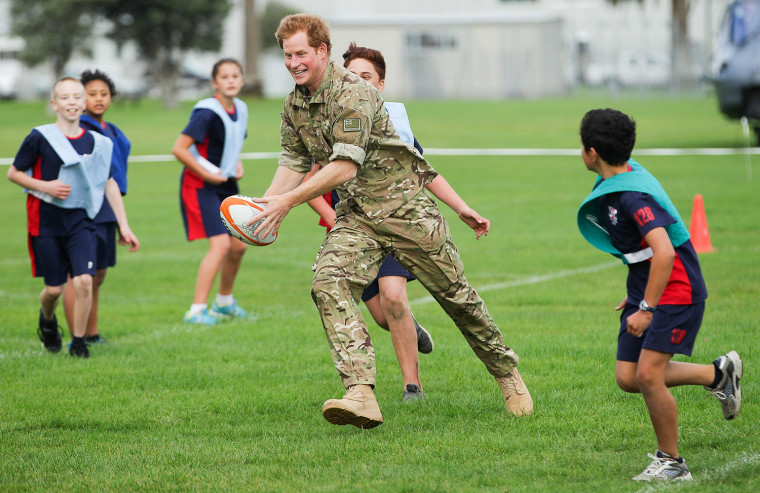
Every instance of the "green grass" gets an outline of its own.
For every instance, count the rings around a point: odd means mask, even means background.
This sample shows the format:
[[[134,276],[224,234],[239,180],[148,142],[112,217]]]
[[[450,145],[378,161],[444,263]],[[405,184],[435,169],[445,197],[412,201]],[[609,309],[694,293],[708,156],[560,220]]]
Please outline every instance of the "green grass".
[[[481,148],[522,147],[537,148],[565,148],[579,146],[578,127],[580,119],[588,109],[603,107],[614,107],[632,115],[638,122],[638,147],[742,147],[744,140],[738,121],[728,120],[721,115],[715,97],[669,97],[665,94],[650,99],[639,96],[614,97],[606,93],[598,95],[583,95],[562,99],[499,101],[455,101],[443,103],[431,101],[408,101],[406,105],[417,139],[426,147]],[[124,130],[133,143],[133,155],[150,154],[168,154],[175,140],[187,122],[193,102],[185,101],[177,109],[164,109],[158,101],[148,100],[121,102],[117,100],[106,115]],[[0,101],[0,115],[13,115],[0,121],[0,157],[12,157],[31,127],[54,120],[45,102],[16,102]],[[248,103],[250,112],[249,133],[243,152],[279,151],[279,130],[282,99],[249,99]]]
[[[256,316],[253,322],[229,322],[218,328],[188,328],[180,321],[191,300],[196,270],[207,245],[185,242],[178,205],[178,163],[136,163],[130,166],[130,192],[126,199],[131,225],[144,246],[135,254],[119,251],[118,266],[110,271],[102,290],[100,326],[109,341],[85,361],[44,353],[34,333],[41,280],[31,278],[26,248],[24,201],[18,186],[0,183],[0,202],[5,204],[0,239],[0,491],[433,491],[437,492],[642,491],[630,478],[646,466],[655,442],[641,396],[622,393],[614,383],[616,304],[624,294],[625,268],[584,242],[575,225],[575,211],[594,179],[578,157],[467,157],[430,157],[434,165],[475,209],[492,220],[492,233],[480,241],[444,207],[473,285],[479,289],[507,342],[521,354],[521,369],[537,404],[534,417],[512,420],[504,411],[499,389],[442,311],[416,282],[408,285],[415,315],[435,336],[436,351],[419,359],[428,400],[404,406],[400,401],[402,382],[388,334],[369,323],[377,351],[378,382],[376,391],[386,423],[368,431],[326,424],[319,411],[324,400],[343,395],[309,291],[312,263],[324,232],[309,209],[299,206],[285,220],[275,245],[248,250],[236,288],[237,300]],[[681,447],[696,480],[678,491],[757,491],[760,481],[759,412],[755,371],[760,333],[760,237],[756,212],[760,206],[757,179],[748,181],[744,156],[639,158],[658,177],[688,223],[694,194],[703,194],[714,252],[700,256],[711,297],[692,361],[704,363],[733,348],[742,354],[746,369],[742,415],[731,423],[722,419],[718,404],[699,388],[674,388],[680,411]],[[639,121],[639,147],[741,147],[739,125],[722,119],[712,98],[598,98],[586,95],[560,100],[483,103],[407,103],[418,139],[427,147],[576,147],[578,120],[589,107],[614,106],[629,112]],[[190,105],[169,112],[146,100],[139,105],[116,105],[109,114],[133,140],[133,154],[167,154],[186,121]],[[12,156],[30,127],[51,120],[40,103],[0,103],[5,122],[0,125],[0,157]],[[254,100],[246,151],[277,151],[280,102]],[[242,191],[254,195],[266,189],[276,166],[275,160],[247,161]]]

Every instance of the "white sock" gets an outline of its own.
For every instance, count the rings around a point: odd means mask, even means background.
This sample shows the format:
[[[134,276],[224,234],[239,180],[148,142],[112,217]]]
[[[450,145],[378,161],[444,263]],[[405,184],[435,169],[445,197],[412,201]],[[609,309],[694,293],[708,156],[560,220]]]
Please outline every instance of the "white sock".
[[[199,314],[203,311],[207,309],[207,304],[205,303],[193,303],[190,307],[189,312],[189,316],[193,316]]]
[[[218,294],[217,293],[216,300],[217,304],[221,307],[229,306],[233,304],[234,302],[234,298],[233,294],[226,295]]]

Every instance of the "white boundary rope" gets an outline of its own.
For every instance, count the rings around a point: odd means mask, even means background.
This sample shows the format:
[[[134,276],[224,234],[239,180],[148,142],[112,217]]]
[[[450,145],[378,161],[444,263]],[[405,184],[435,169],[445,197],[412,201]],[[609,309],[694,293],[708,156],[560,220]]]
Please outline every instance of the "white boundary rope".
[[[467,149],[425,148],[425,155],[438,156],[580,156],[580,147],[569,149],[547,149],[513,148]],[[760,147],[746,148],[660,148],[636,149],[633,155],[664,156],[689,155],[715,156],[760,154]],[[162,154],[158,155],[146,155],[130,156],[129,163],[153,162],[173,162],[177,160],[172,154]],[[280,152],[250,152],[241,154],[241,160],[257,160],[278,159]],[[9,165],[13,163],[13,158],[0,158],[0,165]]]

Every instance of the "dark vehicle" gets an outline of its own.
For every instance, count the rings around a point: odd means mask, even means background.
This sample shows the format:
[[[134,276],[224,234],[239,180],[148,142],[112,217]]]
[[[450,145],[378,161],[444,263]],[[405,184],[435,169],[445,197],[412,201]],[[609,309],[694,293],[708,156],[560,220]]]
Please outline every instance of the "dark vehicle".
[[[757,136],[757,144],[760,145],[760,0],[737,0],[729,5],[715,46],[714,55],[712,81],[716,88],[720,109],[727,117],[736,119],[747,117]]]

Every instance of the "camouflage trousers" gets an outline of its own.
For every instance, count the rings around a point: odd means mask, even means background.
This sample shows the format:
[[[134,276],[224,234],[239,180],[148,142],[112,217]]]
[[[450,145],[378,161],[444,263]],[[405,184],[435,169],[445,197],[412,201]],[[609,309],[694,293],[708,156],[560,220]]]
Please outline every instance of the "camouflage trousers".
[[[381,264],[388,253],[392,254],[430,293],[458,327],[477,356],[494,377],[506,376],[517,366],[519,359],[516,353],[504,343],[502,334],[489,314],[483,301],[465,278],[464,267],[457,249],[451,238],[446,220],[440,213],[436,204],[426,193],[420,193],[379,224],[375,224],[359,212],[340,216],[323,243],[313,268],[315,272],[312,288],[312,297],[319,311],[335,365],[345,387],[357,384],[375,385],[376,372],[374,349],[358,303],[364,287],[375,279]]]

